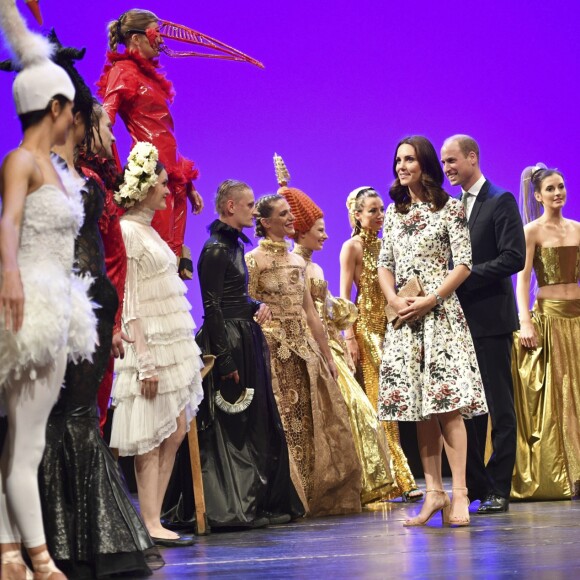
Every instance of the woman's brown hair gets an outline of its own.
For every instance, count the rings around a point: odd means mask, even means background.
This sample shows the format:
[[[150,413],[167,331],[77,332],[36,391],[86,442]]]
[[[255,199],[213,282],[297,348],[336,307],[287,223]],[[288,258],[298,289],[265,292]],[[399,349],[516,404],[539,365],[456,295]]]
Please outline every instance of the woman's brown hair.
[[[408,187],[401,184],[396,171],[398,148],[407,143],[414,148],[416,157],[422,172],[421,183],[425,199],[430,205],[431,211],[438,211],[446,205],[449,196],[442,187],[444,176],[437,154],[431,142],[423,136],[415,135],[403,139],[397,144],[393,161],[393,172],[395,179],[388,194],[395,203],[395,208],[398,213],[408,213],[411,205],[411,199]]]

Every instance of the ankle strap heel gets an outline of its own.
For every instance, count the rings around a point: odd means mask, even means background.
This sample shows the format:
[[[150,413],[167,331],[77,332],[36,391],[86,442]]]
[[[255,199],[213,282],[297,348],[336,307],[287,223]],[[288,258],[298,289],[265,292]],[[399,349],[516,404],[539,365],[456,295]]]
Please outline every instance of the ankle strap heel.
[[[449,524],[454,527],[462,527],[469,526],[470,522],[469,508],[470,502],[468,496],[467,497],[468,488],[464,487],[453,487],[452,491],[466,491],[465,499],[467,504],[467,515],[463,517],[457,517],[457,516],[449,518]]]

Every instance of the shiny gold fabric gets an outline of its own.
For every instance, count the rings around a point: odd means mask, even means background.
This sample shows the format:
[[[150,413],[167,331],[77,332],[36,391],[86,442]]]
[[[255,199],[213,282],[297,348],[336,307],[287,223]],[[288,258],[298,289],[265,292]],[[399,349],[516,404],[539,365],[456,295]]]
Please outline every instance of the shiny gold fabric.
[[[512,370],[517,420],[517,450],[511,495],[513,499],[551,500],[568,498],[580,494],[580,300],[544,300],[536,300],[532,313],[532,320],[539,338],[539,346],[534,350],[524,349],[519,342],[519,333],[515,332],[512,362]]]
[[[338,371],[338,384],[347,406],[354,443],[362,468],[362,485],[361,500],[363,505],[374,501],[391,498],[394,485],[390,467],[390,456],[386,436],[374,409],[361,387],[356,380],[348,366],[346,346],[340,330],[350,327],[356,318],[357,310],[353,303],[347,300],[333,297],[328,290],[328,283],[324,279],[309,277],[310,290],[316,308],[325,327],[334,362]],[[306,259],[307,264],[311,264],[311,252],[297,244],[293,251]]]
[[[302,307],[306,285],[304,260],[289,253],[285,245],[261,240],[260,247],[246,254],[249,276],[249,292],[251,296],[268,304],[272,312],[272,322],[262,327],[270,349],[273,389],[290,450],[290,468],[292,480],[308,514],[312,516],[360,512],[361,469],[352,438],[346,404],[308,328],[304,311]]]
[[[363,244],[363,263],[358,288],[356,303],[359,313],[358,318],[354,326],[354,331],[360,351],[360,368],[362,372],[363,387],[376,412],[378,403],[379,377],[383,343],[387,322],[385,311],[386,302],[378,281],[377,262],[380,251],[381,241],[378,237],[378,233],[363,229],[360,234]],[[406,458],[400,444],[398,422],[388,421],[384,423],[388,442],[396,484],[392,498],[417,488]]]
[[[580,246],[541,247],[536,245],[534,256],[533,265],[539,287],[557,284],[573,284],[580,280]]]

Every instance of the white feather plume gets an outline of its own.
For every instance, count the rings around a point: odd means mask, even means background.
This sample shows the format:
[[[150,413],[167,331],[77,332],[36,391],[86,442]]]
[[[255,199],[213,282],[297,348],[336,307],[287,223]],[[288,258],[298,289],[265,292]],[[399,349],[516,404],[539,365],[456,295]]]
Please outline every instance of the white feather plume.
[[[0,0],[0,26],[7,46],[13,55],[13,58],[18,68],[24,68],[51,58],[54,49],[53,45],[43,36],[29,30],[25,22],[17,8],[14,0]]]

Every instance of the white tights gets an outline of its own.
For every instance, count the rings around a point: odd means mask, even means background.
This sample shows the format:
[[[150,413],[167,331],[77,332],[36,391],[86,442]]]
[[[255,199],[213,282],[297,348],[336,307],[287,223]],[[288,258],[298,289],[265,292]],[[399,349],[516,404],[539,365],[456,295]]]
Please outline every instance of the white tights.
[[[49,415],[58,398],[66,367],[66,353],[63,349],[58,355],[53,366],[37,370],[36,380],[24,379],[14,382],[4,394],[5,404],[8,417],[8,429],[0,462],[0,543],[18,543],[22,541],[27,548],[37,547],[45,543],[41,506],[38,485],[38,468],[44,452],[46,427]]]

